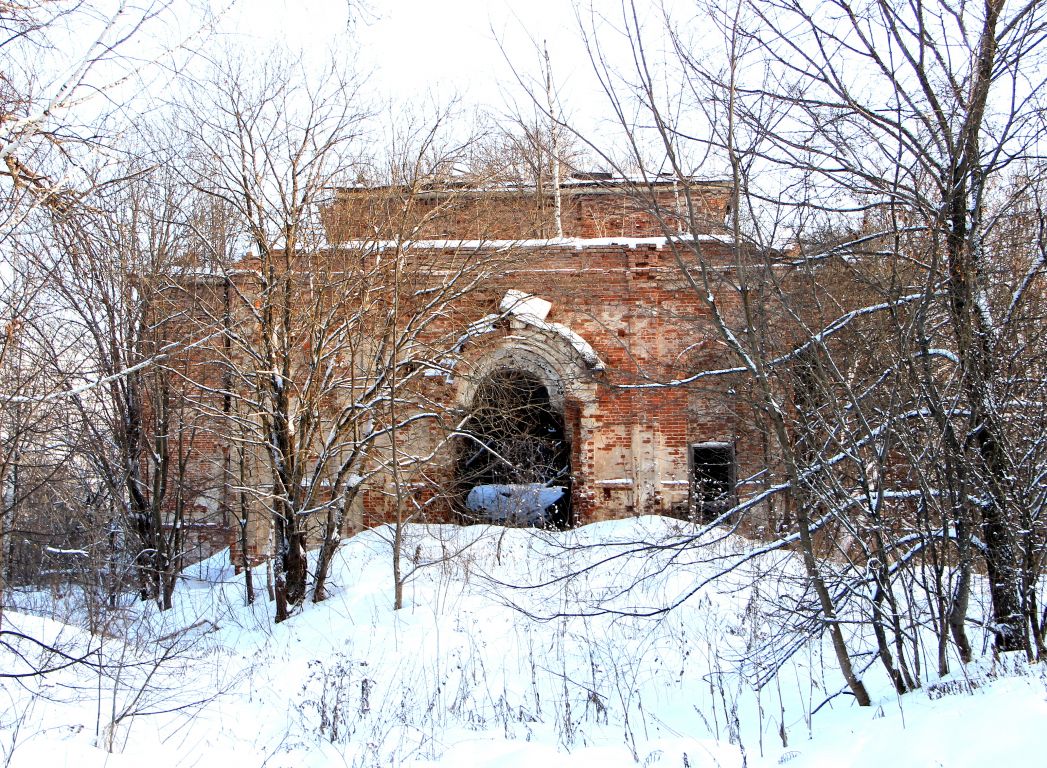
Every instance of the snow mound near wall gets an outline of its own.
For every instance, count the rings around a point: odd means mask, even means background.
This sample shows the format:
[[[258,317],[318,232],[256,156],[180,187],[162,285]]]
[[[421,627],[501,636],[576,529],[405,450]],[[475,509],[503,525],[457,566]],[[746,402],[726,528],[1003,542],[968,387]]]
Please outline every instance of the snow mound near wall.
[[[866,675],[875,706],[858,709],[848,698],[828,647],[813,642],[791,656],[775,682],[757,691],[750,672],[761,638],[776,636],[775,610],[797,597],[790,575],[801,571],[791,553],[757,553],[752,543],[727,535],[698,548],[695,527],[677,521],[647,516],[556,533],[484,526],[408,526],[403,529],[404,608],[392,611],[391,527],[378,527],[347,540],[337,556],[328,601],[307,605],[282,625],[272,625],[264,567],[253,572],[260,601],[245,608],[242,580],[218,558],[196,566],[169,614],[127,602],[111,615],[110,633],[90,637],[58,621],[6,612],[3,628],[57,642],[65,636],[68,649],[98,647],[105,665],[67,667],[43,679],[0,680],[0,761],[27,768],[56,765],[253,766],[555,766],[615,768],[630,766],[927,766],[1036,765],[1047,751],[1047,685],[1042,668],[1008,660],[979,662],[899,699],[874,664]],[[0,648],[0,670],[14,670],[11,644]],[[710,580],[728,561],[746,563],[720,579]],[[676,602],[678,607],[663,617],[643,615]]]

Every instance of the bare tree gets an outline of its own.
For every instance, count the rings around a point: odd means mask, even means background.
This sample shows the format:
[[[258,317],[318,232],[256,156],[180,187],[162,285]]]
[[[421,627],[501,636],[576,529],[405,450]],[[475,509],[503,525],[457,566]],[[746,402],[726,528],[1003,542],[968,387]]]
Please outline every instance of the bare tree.
[[[1020,316],[1012,312],[1030,298],[1027,284],[1013,291],[998,290],[996,265],[1017,257],[1023,274],[1042,275],[1042,255],[1033,249],[1021,255],[995,249],[994,231],[1008,214],[1011,199],[994,199],[993,188],[1006,184],[1010,172],[1038,153],[1045,125],[1038,107],[1042,84],[1037,74],[1043,55],[1038,44],[1045,20],[1037,3],[1010,8],[1000,1],[973,6],[942,3],[930,8],[840,2],[832,10],[792,2],[773,9],[754,8],[755,19],[763,33],[795,27],[803,36],[773,34],[764,45],[774,67],[789,67],[803,94],[788,111],[797,128],[772,139],[772,159],[794,170],[808,172],[845,196],[849,205],[866,210],[874,234],[883,233],[890,256],[919,259],[924,312],[918,330],[925,360],[942,347],[949,350],[954,386],[945,397],[924,393],[923,401],[937,413],[937,427],[954,459],[965,464],[964,490],[952,514],[958,530],[979,528],[992,599],[996,649],[1017,650],[1029,646],[1021,605],[1016,522],[1030,501],[1015,466],[1032,434],[1011,430],[1009,414],[1022,399],[1013,374],[1015,361],[1010,343]],[[859,85],[842,67],[856,65],[868,82]],[[958,56],[941,56],[945,44],[963,52]],[[918,230],[919,238],[904,239],[905,229]],[[801,204],[823,202],[816,195]],[[946,334],[931,325],[943,322]]]
[[[36,382],[24,377],[5,400],[2,431],[14,446],[23,444],[17,424],[30,424],[45,413],[61,413],[68,428],[69,411],[61,405],[77,402],[77,396],[125,376],[121,368],[110,369],[108,379],[85,381],[83,375],[97,360],[77,362],[85,346],[68,333],[66,310],[77,308],[60,297],[67,271],[54,252],[72,239],[72,230],[94,228],[89,240],[103,230],[102,200],[87,201],[101,181],[120,180],[124,152],[112,138],[133,124],[146,83],[171,76],[170,65],[184,59],[209,28],[206,19],[183,38],[161,43],[149,33],[170,20],[171,1],[96,3],[89,0],[28,0],[0,3],[0,255],[2,292],[12,350],[21,350],[12,357]],[[73,452],[83,449],[75,428],[62,433],[62,420],[48,417],[57,428],[52,445],[65,444]],[[22,470],[9,476],[19,485],[30,476]],[[26,464],[16,458],[10,468]],[[118,225],[110,220],[110,236]],[[99,290],[120,291],[110,286]]]
[[[15,584],[37,583],[44,565],[46,547],[80,551],[82,540],[59,518],[64,516],[62,487],[80,441],[69,431],[70,404],[57,396],[69,383],[53,364],[57,356],[70,353],[73,344],[54,308],[43,299],[44,272],[40,264],[26,254],[19,254],[7,266],[0,291],[4,331],[0,347],[0,479],[0,592]]]
[[[146,34],[171,18],[173,0],[150,0],[140,3],[119,0],[114,4],[82,0],[16,0],[0,3],[0,173],[5,205],[0,222],[0,241],[10,235],[34,208],[67,209],[89,180],[84,177],[85,150],[106,146],[115,133],[133,122],[134,105],[143,83],[159,75],[169,77],[171,65],[180,63],[206,35],[210,21],[206,17],[184,37],[159,45]]]
[[[1043,618],[1029,607],[1043,602],[1038,560],[1043,549],[1041,431],[1031,426],[1043,413],[1041,358],[1026,343],[1042,306],[1044,263],[1032,192],[1042,184],[1042,8],[1035,3],[1011,8],[1001,3],[906,6],[879,2],[812,4],[791,1],[708,7],[699,28],[664,13],[656,33],[677,55],[663,67],[640,9],[627,3],[617,26],[633,54],[634,69],[622,72],[604,59],[591,28],[586,35],[593,64],[622,128],[620,146],[602,152],[604,164],[635,175],[634,199],[662,221],[678,266],[735,363],[718,371],[681,369],[657,386],[689,387],[715,376],[737,377],[739,395],[750,397],[754,422],[763,424],[769,448],[762,489],[713,521],[718,524],[758,514],[769,518],[782,537],[766,546],[799,546],[811,596],[790,621],[799,632],[827,632],[850,690],[860,704],[869,700],[844,626],[869,626],[881,661],[900,692],[919,685],[922,627],[935,629],[939,672],[947,669],[949,641],[962,661],[971,657],[969,599],[974,574],[983,567],[988,576],[995,649],[1040,653]],[[694,177],[722,172],[733,186],[723,230],[735,244],[729,265],[702,240],[710,228]],[[683,201],[669,209],[643,180],[675,178]],[[699,44],[713,32],[724,48],[715,55]],[[676,546],[700,544],[705,533]]]
[[[449,319],[451,303],[481,284],[487,269],[474,248],[417,249],[411,243],[430,232],[429,224],[448,204],[421,205],[420,192],[441,181],[454,163],[439,138],[438,124],[397,140],[386,167],[379,170],[384,186],[346,189],[340,210],[334,197],[336,188],[359,176],[363,168],[351,154],[363,125],[353,83],[332,73],[318,89],[291,73],[273,68],[250,86],[242,72],[224,71],[212,103],[197,115],[196,141],[200,149],[196,186],[230,208],[252,251],[241,259],[221,261],[219,272],[199,277],[222,285],[222,303],[207,305],[206,323],[223,325],[223,344],[213,352],[226,378],[222,386],[233,404],[213,417],[225,420],[252,482],[237,479],[237,492],[252,496],[249,504],[264,511],[260,535],[272,525],[277,620],[282,620],[304,599],[309,586],[306,549],[319,545],[312,598],[324,599],[331,562],[369,477],[391,474],[395,480],[420,460],[398,448],[414,423],[439,418],[425,404],[425,375],[458,340]],[[406,509],[406,498],[392,502],[397,510]],[[348,228],[336,218],[348,215]]]
[[[176,581],[187,556],[187,509],[208,489],[190,486],[188,469],[196,430],[195,410],[177,386],[178,371],[169,354],[177,342],[169,342],[171,324],[178,326],[183,309],[170,299],[180,273],[189,268],[190,232],[180,209],[185,191],[171,169],[131,168],[126,182],[101,186],[89,197],[89,205],[56,216],[51,289],[66,309],[69,324],[77,328],[82,341],[76,355],[55,363],[70,376],[99,384],[73,397],[90,440],[83,448],[92,458],[95,469],[123,510],[121,517],[133,534],[142,599],[156,599],[163,609],[170,608]]]

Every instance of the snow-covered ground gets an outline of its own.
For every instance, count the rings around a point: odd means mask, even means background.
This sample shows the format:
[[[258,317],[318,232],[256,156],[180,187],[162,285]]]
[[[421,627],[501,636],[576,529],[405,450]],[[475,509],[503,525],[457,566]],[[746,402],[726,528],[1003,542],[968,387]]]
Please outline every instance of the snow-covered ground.
[[[255,574],[263,597],[252,609],[243,606],[243,582],[218,558],[198,565],[176,594],[177,608],[166,615],[134,602],[115,611],[85,616],[77,595],[13,595],[25,610],[4,613],[0,673],[14,675],[34,665],[67,666],[46,676],[0,679],[0,766],[263,766],[571,766],[874,766],[1038,765],[1047,759],[1047,678],[1043,669],[1010,656],[996,662],[986,658],[900,698],[873,664],[867,675],[875,706],[854,707],[827,648],[819,643],[792,646],[774,622],[790,596],[790,554],[764,554],[710,584],[705,580],[750,551],[750,544],[731,537],[700,552],[640,549],[633,542],[663,540],[680,532],[679,523],[643,517],[554,534],[484,527],[411,527],[403,550],[409,578],[403,610],[393,611],[390,530],[370,530],[346,542],[335,565],[330,598],[275,626],[264,594],[264,571]],[[66,655],[44,657],[17,633],[53,644]],[[663,617],[636,617],[685,596],[689,599]],[[767,661],[789,655],[779,676],[765,679]],[[89,619],[102,631],[92,635],[75,627]],[[569,579],[585,563],[595,567]],[[596,604],[618,613],[593,612]]]

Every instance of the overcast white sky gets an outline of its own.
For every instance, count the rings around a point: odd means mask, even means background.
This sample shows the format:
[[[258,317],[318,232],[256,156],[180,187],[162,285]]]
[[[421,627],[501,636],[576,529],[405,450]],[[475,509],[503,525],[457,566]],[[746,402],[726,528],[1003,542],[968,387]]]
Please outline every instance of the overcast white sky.
[[[442,102],[456,95],[473,104],[501,105],[503,86],[513,86],[513,77],[495,37],[503,39],[510,58],[536,71],[539,57],[529,36],[539,43],[547,40],[555,69],[567,89],[577,80],[584,63],[571,0],[368,0],[370,11],[356,12],[354,25],[348,30],[347,0],[243,0],[221,27],[225,30],[236,30],[262,39],[283,40],[294,50],[301,48],[323,57],[332,48],[363,70],[374,72],[374,85],[380,96],[397,100],[435,95]]]
[[[239,0],[219,27],[220,35],[241,35],[263,45],[285,45],[292,51],[302,50],[322,67],[331,50],[357,73],[370,73],[369,91],[379,104],[410,104],[423,110],[447,106],[454,100],[467,115],[475,106],[497,114],[533,113],[533,104],[518,82],[513,67],[531,83],[542,80],[541,45],[548,45],[562,117],[602,147],[616,146],[618,128],[588,56],[576,13],[581,13],[585,27],[599,26],[599,52],[626,73],[633,67],[631,52],[621,34],[622,0],[363,0],[368,8],[354,12],[351,24],[348,0]],[[643,0],[637,10],[644,17],[646,54],[657,60],[659,41],[664,40],[663,2],[693,14],[694,4],[686,0]],[[545,101],[540,84],[536,94]]]

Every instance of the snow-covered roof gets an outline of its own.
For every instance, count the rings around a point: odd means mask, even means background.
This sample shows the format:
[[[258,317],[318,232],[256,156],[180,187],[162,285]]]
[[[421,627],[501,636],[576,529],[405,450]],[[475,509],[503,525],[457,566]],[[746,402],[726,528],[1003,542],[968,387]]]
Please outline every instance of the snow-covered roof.
[[[401,247],[405,249],[436,250],[484,250],[495,252],[526,248],[574,248],[578,250],[589,248],[619,246],[633,249],[652,246],[659,250],[671,243],[712,243],[729,244],[733,241],[727,236],[710,234],[694,235],[684,233],[670,237],[661,236],[647,237],[612,237],[584,238],[578,237],[523,239],[440,239],[399,241],[391,240],[354,240],[342,241],[335,248],[380,250]]]
[[[674,174],[643,175],[639,174],[622,174],[596,171],[567,174],[560,182],[561,190],[582,191],[595,194],[617,193],[637,187],[647,188],[658,187],[670,188],[684,185],[695,186],[723,186],[731,184],[728,179],[717,177],[702,177],[694,175],[681,179]],[[413,190],[413,194],[423,196],[453,193],[458,194],[532,194],[540,190],[536,184],[529,182],[483,179],[465,176],[434,180]],[[406,185],[386,184],[378,185],[361,184],[341,186],[333,188],[334,193],[376,193],[384,191],[396,191],[409,189]],[[550,184],[539,191],[552,195],[553,188]]]

